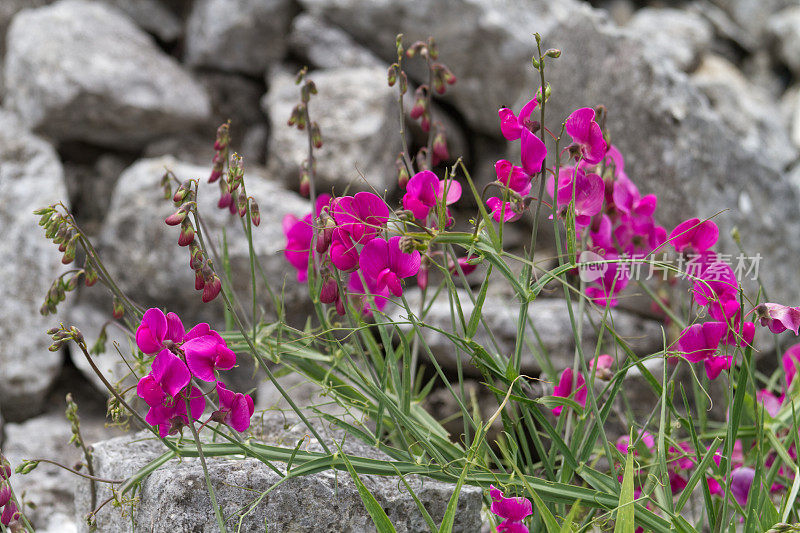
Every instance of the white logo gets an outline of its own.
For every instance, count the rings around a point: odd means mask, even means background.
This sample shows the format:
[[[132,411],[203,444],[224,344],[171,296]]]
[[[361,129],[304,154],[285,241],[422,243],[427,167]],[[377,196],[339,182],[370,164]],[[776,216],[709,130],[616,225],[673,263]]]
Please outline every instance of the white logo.
[[[604,262],[605,258],[598,254],[591,251],[582,251],[579,257],[579,276],[581,280],[588,283],[600,279],[608,269],[610,263]]]

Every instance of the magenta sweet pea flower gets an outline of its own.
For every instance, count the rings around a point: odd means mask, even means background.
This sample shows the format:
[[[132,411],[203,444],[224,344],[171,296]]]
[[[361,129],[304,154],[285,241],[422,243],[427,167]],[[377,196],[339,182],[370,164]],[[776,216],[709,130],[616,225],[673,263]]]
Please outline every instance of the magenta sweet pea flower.
[[[722,322],[707,322],[700,324],[694,324],[689,326],[682,331],[679,338],[676,343],[676,351],[688,361],[694,363],[713,357],[717,350],[727,330],[727,325]]]
[[[411,211],[417,220],[425,220],[430,212],[444,196],[446,190],[445,204],[449,205],[455,202],[460,198],[462,190],[460,184],[454,180],[440,180],[432,171],[426,170],[414,175],[409,181],[406,188],[406,192],[402,199],[404,209]]]
[[[687,250],[692,250],[698,252],[702,252],[707,250],[713,246],[717,241],[719,236],[719,230],[716,224],[710,220],[701,221],[697,218],[693,218],[680,223],[669,235],[669,241],[678,253]]]
[[[448,268],[450,273],[454,276],[462,275],[467,276],[477,269],[478,265],[471,262],[475,257],[459,257],[456,262],[458,267],[452,261],[452,259],[448,259]]]
[[[523,196],[528,194],[531,189],[531,176],[526,173],[522,168],[514,165],[506,160],[502,159],[495,162],[495,168],[497,180],[505,185],[510,189]]]
[[[773,303],[762,303],[755,310],[755,315],[759,319],[761,326],[768,327],[772,333],[780,333],[788,329],[797,335],[800,328],[800,307],[789,307]]]
[[[215,370],[230,370],[236,362],[236,354],[228,348],[224,340],[216,333],[195,337],[184,342],[181,348],[185,355],[188,368],[195,377],[203,381],[210,382],[216,381]]]
[[[600,127],[595,120],[595,111],[590,108],[581,108],[570,114],[565,123],[565,131],[572,137],[573,141],[577,146],[583,160],[588,164],[593,165],[598,163],[605,157],[607,146]]]
[[[9,501],[4,507],[1,515],[0,516],[0,522],[5,526],[9,526],[14,522],[20,519],[20,514],[14,501]]]
[[[351,272],[357,268],[359,263],[359,253],[356,244],[349,233],[336,227],[333,232],[328,253],[331,261],[337,269],[343,272]]]
[[[787,349],[782,358],[782,362],[784,370],[786,387],[789,388],[800,366],[800,344],[795,344]]]
[[[313,238],[313,223],[311,214],[307,215],[301,220],[291,214],[287,214],[283,219],[282,225],[284,233],[286,237],[286,244],[284,250],[284,255],[287,260],[297,271],[297,281],[304,284],[307,280],[307,276],[309,261],[312,253],[311,246]]]
[[[508,498],[504,496],[502,491],[490,484],[490,496],[492,500],[490,511],[499,517],[504,519],[496,528],[497,533],[528,533],[528,528],[521,522],[526,518],[532,514],[532,505],[531,501],[523,497],[514,497]]]
[[[527,129],[523,129],[521,135],[521,159],[522,167],[526,173],[532,176],[540,172],[544,161],[547,155],[547,151],[546,146],[540,138]]]
[[[137,345],[142,352],[148,355],[154,354],[160,351],[164,346],[165,340],[175,343],[179,343],[183,341],[184,329],[179,317],[174,313],[169,312],[166,316],[160,309],[154,308],[150,308],[144,314],[140,325],[136,332],[136,341]]]
[[[219,400],[219,410],[217,413],[222,422],[241,433],[246,431],[249,427],[251,418],[254,412],[254,403],[250,395],[235,392],[228,390],[222,382],[217,382],[216,387]]]
[[[613,375],[611,371],[614,362],[614,358],[607,354],[600,354],[597,358],[593,358],[588,362],[588,367],[591,372],[594,368],[595,375],[598,379],[609,381]]]
[[[388,301],[389,291],[388,287],[383,287],[382,289],[378,289],[370,278],[365,277],[367,284],[367,289],[365,289],[358,271],[350,274],[348,285],[348,295],[356,300],[361,302],[360,305],[362,312],[365,316],[372,316],[374,311],[383,311]]]
[[[643,443],[650,454],[655,453],[655,437],[649,431],[643,430],[639,432],[641,442]],[[616,447],[623,455],[627,455],[628,448],[630,441],[630,435],[621,435],[616,442]],[[638,454],[635,450],[633,454]]]
[[[506,108],[501,108],[498,112],[501,123],[501,134],[509,141],[513,141],[519,139],[524,131],[529,131],[528,125],[530,115],[536,108],[538,104],[536,98],[533,98],[522,107],[518,116],[514,115],[513,110]]]
[[[376,194],[369,192],[360,192],[352,196],[345,196],[333,200],[331,212],[334,220],[339,229],[348,233],[356,243],[363,244],[375,237],[380,230],[386,226],[390,212],[384,200]]]
[[[602,306],[614,307],[618,303],[615,296],[625,289],[630,280],[630,272],[626,264],[616,263],[608,263],[606,268],[601,277],[596,280],[594,284],[585,289],[586,296],[592,300],[595,304]],[[606,252],[604,259],[609,260],[619,259],[619,256],[614,252]]]
[[[756,394],[756,399],[760,404],[764,406],[764,410],[772,417],[775,417],[781,408],[782,400],[766,389],[762,389]]]
[[[140,379],[137,385],[137,393],[151,408],[163,405],[165,401],[169,401],[178,396],[181,391],[190,383],[191,375],[185,363],[177,356],[167,349],[163,349],[153,360],[150,373]]]
[[[700,254],[697,265],[700,271],[695,275],[698,279],[694,281],[692,288],[695,303],[701,306],[708,306],[717,307],[729,300],[737,300],[739,285],[733,270],[729,264],[719,260],[714,253]],[[689,263],[686,268],[690,268]]]
[[[518,220],[521,216],[521,215],[516,204],[512,202],[503,202],[499,197],[490,197],[486,202],[487,205],[491,212],[493,219],[498,222],[512,222]]]
[[[575,388],[573,388],[573,372],[572,368],[568,367],[561,372],[558,385],[556,385],[552,395],[558,397],[571,398],[585,408],[587,394],[584,376],[579,372],[575,381]],[[557,406],[551,410],[555,416],[559,416],[562,412],[563,406]]]
[[[566,206],[574,200],[576,228],[580,229],[589,226],[591,222],[591,217],[599,213],[603,206],[605,186],[603,180],[596,174],[587,174],[579,168],[573,167],[568,167],[559,171],[559,177],[557,199],[558,206]],[[554,196],[555,181],[553,177],[549,177],[547,185],[549,195]]]
[[[362,251],[359,263],[361,269],[366,279],[371,280],[378,291],[388,288],[391,293],[398,297],[402,296],[402,288],[400,280],[417,274],[421,264],[421,258],[419,252],[415,250],[410,253],[405,253],[400,250],[400,236],[394,236],[387,241],[380,238],[373,239],[365,245]]]
[[[735,469],[731,473],[731,492],[735,499],[742,507],[746,506],[748,498],[753,482],[755,475],[754,469],[747,467],[740,467]]]
[[[191,387],[189,394],[189,409],[190,413],[187,413],[186,398],[187,398],[186,391],[184,391],[176,397],[165,402],[161,405],[151,407],[145,418],[147,423],[158,427],[159,434],[162,438],[176,433],[181,427],[190,423],[189,415],[192,420],[197,420],[203,413],[206,403],[205,397],[200,389],[196,387]]]
[[[732,364],[732,356],[718,355],[704,360],[704,364],[708,378],[712,380],[716,379],[723,370],[730,369]]]

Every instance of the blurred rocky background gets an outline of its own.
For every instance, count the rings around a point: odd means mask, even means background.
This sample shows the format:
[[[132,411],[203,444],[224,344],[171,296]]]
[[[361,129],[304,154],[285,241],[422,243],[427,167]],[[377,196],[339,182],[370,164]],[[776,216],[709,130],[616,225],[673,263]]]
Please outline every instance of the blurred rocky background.
[[[126,292],[144,306],[157,305],[181,313],[188,324],[204,318],[222,324],[222,302],[201,306],[184,253],[176,247],[177,232],[162,223],[172,205],[162,200],[158,183],[166,167],[183,178],[208,178],[216,126],[231,119],[234,148],[244,156],[249,191],[259,202],[263,219],[254,243],[272,287],[285,291],[293,321],[307,313],[305,287],[298,287],[281,256],[283,215],[308,212],[307,202],[298,195],[298,162],[304,157],[306,138],[285,124],[298,97],[292,74],[307,65],[320,91],[310,107],[326,142],[319,154],[320,191],[375,188],[393,202],[398,199],[394,161],[399,149],[398,114],[385,72],[395,53],[395,35],[403,32],[407,43],[433,35],[458,82],[435,106],[434,115],[446,128],[452,157],[463,156],[479,186],[491,180],[495,159],[510,155],[498,129],[497,108],[527,102],[538,85],[530,65],[535,32],[564,53],[547,71],[553,90],[547,113],[557,122],[576,107],[605,105],[611,139],[626,157],[626,171],[643,192],[659,195],[658,221],[668,228],[689,217],[719,215],[722,251],[739,253],[728,232],[736,226],[748,255],[762,254],[760,272],[767,293],[787,304],[799,304],[800,201],[800,3],[796,0],[719,0],[702,2],[523,0],[0,0],[0,247],[8,265],[0,289],[0,412],[4,451],[14,460],[35,456],[75,461],[63,412],[65,392],[76,392],[91,438],[114,435],[102,422],[106,398],[78,352],[49,352],[45,330],[60,321],[80,327],[91,343],[112,312],[99,287],[70,295],[55,318],[38,316],[49,283],[62,271],[56,247],[45,241],[32,210],[60,199],[69,204]],[[17,483],[42,505],[31,516],[41,530],[75,531],[71,475],[44,466]],[[234,284],[249,287],[247,252],[236,220],[215,209],[216,186],[204,184],[201,196],[211,228],[227,228]],[[661,347],[660,324],[634,305],[620,310],[618,327],[647,354]],[[572,357],[572,333],[556,326],[539,331],[554,357]],[[549,324],[566,324],[565,306],[544,301],[531,311]],[[511,247],[528,241],[526,221],[507,228]],[[494,294],[487,303],[499,318],[507,310],[505,294]],[[259,405],[278,403],[273,391],[261,387]],[[419,148],[420,133],[409,123],[409,143]],[[448,311],[434,307],[431,320],[449,321]],[[110,341],[128,346],[125,335],[109,329]],[[97,360],[106,371],[115,372],[114,358]],[[412,83],[424,82],[425,73],[411,68]],[[507,327],[499,341],[512,343],[515,332]],[[430,407],[448,415],[434,394]],[[528,371],[541,370],[531,355]]]

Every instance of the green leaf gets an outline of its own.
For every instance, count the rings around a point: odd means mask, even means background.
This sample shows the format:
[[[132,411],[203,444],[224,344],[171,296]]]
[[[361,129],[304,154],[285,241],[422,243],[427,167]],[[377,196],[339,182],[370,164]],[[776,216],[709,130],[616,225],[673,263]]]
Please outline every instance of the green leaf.
[[[531,492],[535,504],[547,529],[547,533],[560,533],[561,529],[554,517],[542,499],[534,491]]]
[[[451,533],[455,518],[455,514],[457,510],[458,499],[466,476],[469,465],[468,461],[464,466],[456,484],[456,486],[447,506],[446,511],[439,529],[439,533]]]
[[[356,486],[360,496],[377,529],[378,533],[396,533],[396,530],[383,509],[372,494],[361,481],[346,454],[341,453],[340,449],[340,456],[343,459],[348,471]]]
[[[614,533],[635,533],[634,480],[633,449],[629,447],[624,470],[622,486],[620,494],[619,503]],[[633,441],[633,435],[630,440]]]

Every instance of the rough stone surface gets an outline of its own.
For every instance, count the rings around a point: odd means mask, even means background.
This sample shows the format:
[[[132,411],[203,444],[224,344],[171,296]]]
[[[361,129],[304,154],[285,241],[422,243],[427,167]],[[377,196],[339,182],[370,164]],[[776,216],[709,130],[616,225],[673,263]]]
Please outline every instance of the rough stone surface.
[[[737,136],[743,147],[749,152],[755,154],[761,153],[766,160],[772,162],[782,168],[797,158],[797,152],[787,132],[789,122],[771,97],[764,90],[750,82],[732,63],[719,56],[709,54],[703,58],[697,69],[691,74],[691,80],[708,98],[711,106]]]
[[[316,85],[319,94],[313,96],[309,107],[311,119],[319,124],[323,140],[323,147],[315,153],[319,191],[328,191],[334,185],[338,194],[344,194],[346,187],[357,190],[375,189],[381,195],[385,189],[392,190],[396,183],[395,160],[400,149],[400,142],[395,92],[386,84],[386,69],[377,67],[367,68],[340,68],[315,71],[308,76]],[[287,127],[286,123],[300,97],[294,74],[279,70],[268,79],[269,91],[261,103],[271,120],[271,136],[268,149],[268,167],[281,179],[296,188],[299,183],[299,164],[308,157],[307,132]],[[364,174],[366,182],[359,175]]]
[[[112,197],[109,213],[99,238],[100,253],[121,288],[143,305],[157,305],[179,313],[186,323],[201,319],[218,320],[221,316],[223,303],[220,298],[207,305],[201,304],[201,292],[194,290],[194,274],[189,265],[189,252],[177,245],[179,229],[165,225],[164,219],[176,210],[171,201],[165,201],[159,183],[166,168],[171,169],[180,181],[191,178],[201,178],[199,201],[201,215],[208,229],[204,239],[214,244],[220,253],[222,249],[222,227],[226,229],[234,289],[241,293],[244,302],[249,302],[250,272],[247,240],[242,230],[239,217],[216,207],[219,196],[218,185],[205,183],[209,168],[184,163],[170,157],[141,160],[130,167],[120,176]],[[261,225],[253,230],[254,247],[266,275],[276,292],[280,294],[285,279],[285,296],[289,314],[296,317],[308,312],[307,286],[296,283],[294,272],[282,255],[285,239],[281,227],[283,216],[290,213],[300,217],[311,211],[307,201],[268,180],[262,171],[246,165],[244,178],[248,194],[256,199],[260,207]]]
[[[546,356],[557,371],[571,364],[574,356],[575,344],[567,307],[564,299],[536,299],[529,307],[529,316],[538,334],[538,340],[529,326],[526,330],[526,338],[530,340],[530,345],[523,345],[521,367],[523,372],[537,373],[543,370],[539,360]],[[640,355],[655,353],[663,347],[661,327],[658,322],[642,318],[616,308],[610,314],[608,322],[622,339],[626,341],[634,352]],[[514,351],[518,313],[518,305],[506,299],[488,295],[481,315],[497,341],[500,354],[506,357]],[[439,364],[455,371],[457,367],[455,347],[449,339],[433,330],[425,329],[424,334],[426,341]],[[452,331],[450,308],[446,295],[434,301],[423,321],[436,328]],[[593,357],[597,338],[594,324],[601,324],[602,313],[588,311],[583,324],[583,347],[587,358]],[[480,326],[474,340],[492,353],[498,353],[484,327]],[[458,294],[465,317],[474,309],[467,293],[459,288]],[[418,289],[408,289],[405,295],[412,310],[419,309],[419,293]],[[473,375],[479,375],[477,369],[469,364],[470,354],[461,353],[464,372]],[[390,318],[395,321],[408,322],[402,318],[408,315],[405,309],[397,307],[389,311]],[[607,345],[609,336],[607,332],[603,336]]]
[[[8,31],[8,48],[5,67],[6,101],[22,118],[26,125],[59,140],[83,140],[106,146],[137,148],[159,135],[181,130],[207,118],[209,114],[209,99],[203,90],[175,61],[157,48],[152,38],[143,32],[127,17],[115,9],[99,3],[82,0],[63,0],[54,5],[21,12],[15,17]]]
[[[286,48],[285,39],[294,10],[293,3],[289,0],[197,0],[194,5],[187,24],[186,37],[186,61],[193,66],[208,67],[230,72],[238,72],[258,76],[263,75],[267,68],[284,56]]]
[[[0,337],[3,341],[0,351],[0,407],[6,420],[20,421],[41,411],[46,392],[56,378],[61,365],[62,353],[47,351],[51,340],[44,332],[54,325],[54,319],[40,316],[38,311],[51,284],[62,269],[57,247],[48,242],[31,211],[57,201],[67,200],[62,167],[53,148],[40,138],[25,132],[10,113],[0,111],[0,226],[3,230],[3,238],[0,242],[0,254],[11,260],[4,272],[4,281],[0,286]]]
[[[163,42],[171,43],[180,38],[183,32],[183,22],[159,0],[102,0],[102,1],[119,9],[131,18],[137,25]]]
[[[385,66],[385,63],[366,48],[361,46],[349,35],[338,27],[329,24],[317,17],[303,13],[293,20],[291,30],[288,37],[289,47],[294,54],[306,58],[313,67],[320,68],[361,67]]]
[[[648,51],[659,57],[673,60],[678,68],[685,71],[690,71],[697,63],[701,54],[710,48],[713,36],[712,25],[700,15],[689,11],[667,8],[645,8],[636,12],[627,27],[646,44]]]
[[[796,4],[796,0],[729,0],[719,5],[728,13],[735,23],[739,25],[752,40],[760,38],[768,29],[767,27],[771,16],[785,8]]]
[[[781,59],[792,71],[796,75],[800,74],[800,5],[796,5],[782,10],[774,15],[769,20],[768,27],[770,34],[774,37],[777,42],[777,49]]]
[[[396,60],[395,36],[404,32],[404,41],[408,44],[434,36],[440,50],[440,60],[450,68],[459,79],[448,99],[462,112],[471,126],[483,132],[497,134],[497,108],[515,102],[523,93],[531,95],[535,89],[532,70],[528,67],[535,45],[530,32],[548,32],[555,20],[552,15],[557,12],[568,18],[579,4],[570,0],[560,2],[497,0],[482,2],[471,0],[423,0],[410,4],[402,2],[359,0],[301,0],[301,4],[310,12],[342,28],[359,42],[368,44],[372,51],[385,60],[391,62]],[[416,81],[427,80],[427,67],[422,68],[422,62],[408,62],[412,76]]]
[[[733,226],[738,227],[744,247],[750,256],[760,253],[763,258],[760,274],[770,294],[783,294],[788,300],[800,298],[799,286],[791,281],[796,274],[794,238],[800,231],[800,221],[780,213],[794,213],[799,200],[797,190],[782,177],[784,166],[765,154],[774,153],[766,140],[758,148],[747,144],[747,136],[735,131],[711,107],[705,96],[669,62],[653,61],[644,54],[638,41],[629,38],[589,9],[578,9],[544,36],[546,41],[562,48],[562,56],[549,71],[551,85],[558,91],[547,107],[551,117],[565,117],[577,107],[604,104],[609,112],[607,123],[611,140],[625,156],[626,172],[644,194],[653,193],[660,199],[655,218],[668,229],[691,217],[709,217],[721,212],[714,220],[721,226],[720,252],[736,255],[740,252],[727,235]]]
[[[9,25],[14,15],[23,9],[38,7],[45,5],[52,2],[52,0],[5,0],[0,3],[0,101],[2,100],[4,89],[2,64],[6,48],[6,33]]]
[[[352,481],[347,473],[326,471],[285,481],[266,495],[243,521],[242,532],[271,531],[294,532],[314,531],[371,532],[375,529]],[[212,532],[217,528],[204,484],[202,470],[197,460],[185,459],[181,462],[170,462],[149,476],[142,484],[139,501],[133,515],[134,529],[158,532],[177,531]],[[278,475],[255,459],[208,458],[208,469],[224,516],[231,516],[242,507],[251,503],[280,479]],[[145,434],[99,442],[93,448],[98,475],[124,478],[163,453],[163,446],[159,441],[141,439]],[[399,533],[424,532],[428,529],[413,500],[405,490],[398,490],[396,478],[364,475],[359,477],[378,500]],[[453,488],[450,484],[408,476],[408,481],[435,521],[441,520]],[[263,417],[260,438],[271,444],[293,447],[308,433],[306,428],[280,415]],[[481,488],[464,486],[459,498],[459,506],[453,531],[471,532],[480,530]],[[119,510],[110,507],[97,515],[99,531],[131,532],[131,519],[121,517]],[[381,457],[378,451],[351,440],[345,443],[344,450],[358,456]],[[88,500],[87,487],[79,486],[76,498],[76,513],[82,513]],[[316,442],[309,444],[308,450],[319,450]]]

